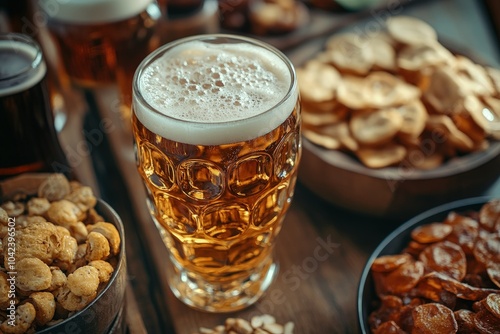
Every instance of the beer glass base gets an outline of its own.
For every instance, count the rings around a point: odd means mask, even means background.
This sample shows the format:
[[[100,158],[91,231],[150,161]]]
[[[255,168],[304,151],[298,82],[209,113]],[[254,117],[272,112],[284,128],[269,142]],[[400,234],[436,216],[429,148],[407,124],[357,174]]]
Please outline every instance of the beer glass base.
[[[215,284],[206,282],[201,278],[194,276],[185,270],[174,265],[174,270],[168,273],[169,286],[176,297],[187,305],[200,311],[223,313],[237,311],[245,308],[255,303],[265,292],[274,280],[279,270],[278,264],[269,259],[269,261],[258,268],[245,279],[234,281],[229,284]]]
[[[202,311],[216,313],[225,313],[237,311],[250,306],[260,299],[275,279],[279,271],[279,263],[270,255],[255,268],[250,271],[243,278],[234,280],[230,282],[220,283],[207,282],[201,275],[189,271],[175,260],[170,254],[166,260],[165,267],[168,284],[171,290],[176,297],[185,304],[195,309]],[[155,213],[155,208],[149,197],[146,202],[150,211],[151,217],[167,249],[171,242],[167,232],[161,225],[157,219]]]

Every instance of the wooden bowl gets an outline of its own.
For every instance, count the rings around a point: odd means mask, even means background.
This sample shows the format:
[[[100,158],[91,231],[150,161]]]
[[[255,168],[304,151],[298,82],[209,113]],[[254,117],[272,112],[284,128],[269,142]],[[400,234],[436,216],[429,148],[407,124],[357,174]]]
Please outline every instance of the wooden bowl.
[[[355,212],[394,220],[407,219],[418,213],[444,203],[450,202],[455,200],[483,195],[495,182],[500,176],[500,141],[492,142],[488,150],[473,153],[448,161],[441,166],[432,170],[419,170],[406,167],[392,167],[380,169],[371,169],[364,166],[354,158],[340,151],[328,150],[313,144],[304,137],[303,144],[303,153],[299,173],[299,180],[314,193],[335,205]]]

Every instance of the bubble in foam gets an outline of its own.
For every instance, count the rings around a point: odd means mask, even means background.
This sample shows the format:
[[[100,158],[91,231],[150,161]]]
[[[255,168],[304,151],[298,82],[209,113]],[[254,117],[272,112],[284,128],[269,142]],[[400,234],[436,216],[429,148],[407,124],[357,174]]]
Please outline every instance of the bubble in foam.
[[[240,120],[260,114],[270,109],[284,98],[289,88],[290,82],[290,74],[288,69],[282,61],[270,52],[260,49],[245,44],[207,44],[202,42],[194,41],[167,52],[143,71],[140,81],[141,91],[145,99],[152,107],[168,116],[187,121],[208,123]]]

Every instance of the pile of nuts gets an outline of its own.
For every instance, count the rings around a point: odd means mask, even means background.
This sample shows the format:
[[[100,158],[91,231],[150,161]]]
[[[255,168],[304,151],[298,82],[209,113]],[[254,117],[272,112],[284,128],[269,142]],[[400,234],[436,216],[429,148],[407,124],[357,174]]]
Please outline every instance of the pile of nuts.
[[[465,56],[455,55],[438,42],[436,31],[426,23],[416,18],[405,16],[396,16],[388,19],[381,30],[365,34],[352,32],[336,34],[328,39],[325,49],[298,69],[297,73],[303,106],[304,136],[311,142],[327,149],[345,152],[369,168],[380,168],[402,164],[420,169],[433,169],[455,157],[486,149],[492,140],[500,140],[500,70],[475,63]]]
[[[370,313],[368,321],[372,333],[499,333],[500,327],[500,199],[493,199],[486,203],[476,212],[450,212],[444,221],[419,226],[411,231],[411,240],[401,254],[379,256],[371,265],[371,271],[377,296],[377,307]]]
[[[0,333],[22,333],[36,331],[58,323],[69,317],[89,304],[107,284],[116,268],[121,240],[119,232],[114,225],[106,221],[95,211],[96,199],[90,187],[85,186],[75,181],[69,181],[63,174],[51,174],[40,185],[36,194],[24,198],[5,201],[0,206],[0,306],[3,311],[0,316]]]
[[[276,320],[273,316],[266,314],[258,316],[254,316],[250,321],[240,318],[227,318],[224,325],[220,325],[212,329],[208,328],[200,328],[198,334],[226,334],[224,333],[233,334],[293,334],[294,326],[294,322],[288,322],[283,325],[276,323]]]

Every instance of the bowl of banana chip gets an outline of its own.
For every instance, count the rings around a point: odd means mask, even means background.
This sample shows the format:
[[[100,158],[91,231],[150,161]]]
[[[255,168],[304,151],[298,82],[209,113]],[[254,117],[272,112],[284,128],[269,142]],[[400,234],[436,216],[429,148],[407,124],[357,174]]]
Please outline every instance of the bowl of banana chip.
[[[387,20],[385,29],[369,35],[362,35],[350,32],[335,34],[328,39],[322,50],[296,69],[302,101],[304,149],[299,175],[301,182],[321,197],[341,207],[361,213],[398,219],[407,218],[430,207],[458,199],[481,195],[498,180],[500,163],[500,70],[474,62],[469,57],[452,52],[439,42],[436,31],[424,21],[408,16],[396,16]]]

